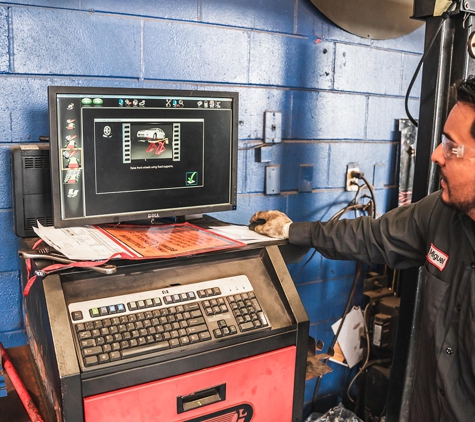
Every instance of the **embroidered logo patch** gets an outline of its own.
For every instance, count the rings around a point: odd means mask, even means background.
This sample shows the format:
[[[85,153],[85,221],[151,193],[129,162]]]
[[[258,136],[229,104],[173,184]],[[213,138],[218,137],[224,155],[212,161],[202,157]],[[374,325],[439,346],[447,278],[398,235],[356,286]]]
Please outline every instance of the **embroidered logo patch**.
[[[429,251],[427,255],[427,260],[433,265],[441,271],[445,268],[445,267],[449,258],[449,256],[435,247],[432,243]]]

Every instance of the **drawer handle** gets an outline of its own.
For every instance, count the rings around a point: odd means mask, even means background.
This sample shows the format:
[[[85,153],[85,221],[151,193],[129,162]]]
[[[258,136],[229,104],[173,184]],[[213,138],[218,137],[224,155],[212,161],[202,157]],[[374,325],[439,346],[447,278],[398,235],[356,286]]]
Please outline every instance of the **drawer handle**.
[[[220,385],[198,391],[188,395],[182,396],[177,396],[177,412],[178,414],[225,400],[226,398],[226,383]]]

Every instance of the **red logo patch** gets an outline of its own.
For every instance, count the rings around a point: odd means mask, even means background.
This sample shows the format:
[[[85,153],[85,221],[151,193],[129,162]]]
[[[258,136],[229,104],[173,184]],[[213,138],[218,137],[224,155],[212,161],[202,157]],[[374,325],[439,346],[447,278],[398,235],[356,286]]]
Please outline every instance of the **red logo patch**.
[[[437,248],[436,248],[432,243],[429,251],[426,257],[429,262],[441,271],[444,269],[448,261],[449,257],[449,256]]]

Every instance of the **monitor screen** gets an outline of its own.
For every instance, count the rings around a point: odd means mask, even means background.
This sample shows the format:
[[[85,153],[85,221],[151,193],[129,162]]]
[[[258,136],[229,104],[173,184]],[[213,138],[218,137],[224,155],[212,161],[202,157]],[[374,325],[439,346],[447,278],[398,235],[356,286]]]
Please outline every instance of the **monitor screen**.
[[[180,217],[188,215],[231,210],[236,209],[237,183],[237,147],[238,93],[232,92],[189,91],[116,88],[98,88],[49,86],[49,102],[53,219],[54,227],[64,227],[160,219],[164,217]]]

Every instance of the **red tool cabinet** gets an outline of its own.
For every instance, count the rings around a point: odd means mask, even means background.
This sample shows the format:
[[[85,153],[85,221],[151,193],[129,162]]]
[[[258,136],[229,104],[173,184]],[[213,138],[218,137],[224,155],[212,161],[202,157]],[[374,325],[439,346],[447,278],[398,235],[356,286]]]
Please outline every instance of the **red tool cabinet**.
[[[302,422],[309,321],[288,271],[278,243],[268,246],[257,245],[231,250],[169,260],[138,262],[119,262],[117,274],[105,276],[92,271],[66,270],[37,280],[25,301],[25,316],[28,339],[46,390],[50,405],[58,420],[69,422],[145,422],[149,421],[172,422],[288,422]],[[94,348],[81,348],[83,338],[78,336],[79,327],[97,325],[93,309],[117,309],[106,302],[124,304],[122,317],[131,317],[130,304],[150,304],[141,312],[159,317],[170,297],[176,297],[176,303],[172,303],[173,311],[185,306],[192,297],[198,303],[203,315],[192,318],[193,322],[206,320],[210,335],[198,338],[191,327],[185,343],[180,337],[181,347],[150,351],[120,360],[109,359],[102,365],[100,355],[97,364],[84,358]],[[220,284],[218,289],[211,289],[210,281],[234,279],[246,279],[246,294],[236,296],[260,309],[256,330],[248,330],[246,321],[239,324],[231,312],[215,316],[206,306],[214,297],[199,297],[209,291],[219,301],[222,296],[230,309],[232,304],[226,284]],[[149,292],[157,301],[146,301]],[[162,301],[155,297],[163,292]],[[74,320],[79,314],[84,320]]]

